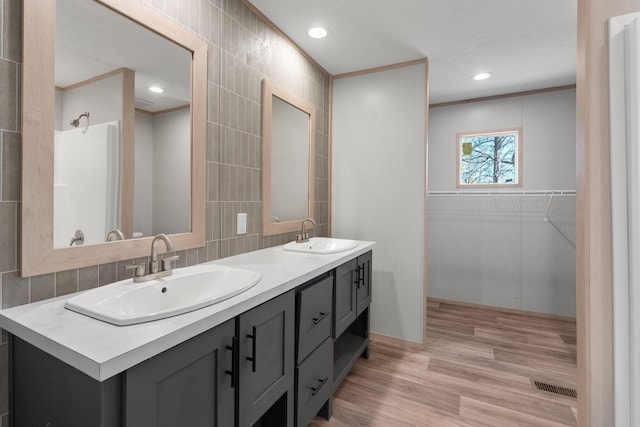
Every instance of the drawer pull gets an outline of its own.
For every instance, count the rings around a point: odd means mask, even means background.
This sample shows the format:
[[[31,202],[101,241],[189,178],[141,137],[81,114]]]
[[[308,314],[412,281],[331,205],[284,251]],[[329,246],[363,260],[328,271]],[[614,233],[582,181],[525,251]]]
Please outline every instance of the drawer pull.
[[[247,334],[247,338],[253,339],[252,340],[252,357],[246,357],[246,360],[252,362],[252,372],[255,373],[256,371],[256,328],[254,325],[252,328],[252,333],[251,335]]]
[[[232,346],[226,346],[226,349],[231,350],[231,354],[232,366],[231,370],[225,370],[225,374],[230,375],[231,377],[231,385],[230,383],[231,388],[235,388],[237,385],[238,377],[237,373],[239,372],[239,361],[236,356],[238,349],[239,342],[238,341],[238,337],[234,336],[232,339]]]
[[[331,312],[327,312],[325,313],[320,313],[320,317],[314,317],[313,320],[313,324],[316,325],[322,321],[325,318],[331,314]]]
[[[327,382],[328,381],[328,377],[323,378],[325,379],[319,379],[320,383],[315,387],[311,387],[312,392],[312,396],[316,396],[322,388]]]
[[[363,264],[359,266],[358,274],[359,278],[358,279],[358,288],[360,288],[362,286],[364,286],[365,266],[364,264]]]

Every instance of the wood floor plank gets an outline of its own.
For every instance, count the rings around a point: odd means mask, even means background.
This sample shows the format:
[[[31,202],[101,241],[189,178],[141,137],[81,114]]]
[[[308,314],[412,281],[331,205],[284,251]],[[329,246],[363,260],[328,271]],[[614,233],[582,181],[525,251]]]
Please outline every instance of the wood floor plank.
[[[522,323],[504,322],[499,322],[497,318],[492,322],[485,319],[478,320],[472,317],[466,316],[461,313],[454,314],[447,312],[436,311],[427,315],[427,323],[436,320],[443,322],[451,322],[438,328],[447,330],[449,325],[464,325],[479,328],[484,328],[498,332],[505,332],[524,333],[532,337],[537,337],[544,339],[556,340],[559,336],[559,332],[542,327],[535,327],[531,326],[527,323],[523,323],[526,327],[524,329]],[[568,338],[572,334],[567,334]],[[439,327],[434,325],[435,329]]]
[[[429,373],[437,373],[451,378],[456,381],[470,381],[480,390],[484,390],[488,388],[495,388],[499,390],[504,390],[526,395],[538,399],[553,402],[558,402],[560,398],[556,395],[535,389],[531,382],[531,378],[527,376],[512,373],[501,370],[490,369],[469,363],[454,362],[433,357],[430,362],[428,369]],[[565,400],[561,401],[563,405],[573,406],[577,406],[577,401],[574,399],[569,401]]]
[[[378,411],[372,411],[370,407],[348,401],[341,396],[334,399],[333,415],[330,421],[316,417],[310,425],[315,427],[326,426],[337,427],[350,426],[348,427],[359,426],[383,427],[396,426],[400,427],[407,426],[414,426],[416,425],[398,418],[392,417]]]
[[[407,426],[448,427],[577,426],[577,400],[534,389],[531,380],[535,379],[572,388],[576,385],[575,346],[575,324],[564,319],[539,317],[526,313],[508,312],[427,300],[427,351],[413,350],[371,339],[370,360],[360,359],[335,394],[333,404],[333,418],[329,421],[316,418],[311,425],[315,427],[372,426],[398,427]]]
[[[538,321],[532,321],[532,319],[526,318],[519,319],[512,316],[498,316],[498,323],[502,325],[516,327],[529,331],[534,331],[540,328],[541,323]],[[545,329],[546,330],[552,332],[556,332],[560,334],[571,335],[576,335],[576,327],[556,322],[554,323],[549,323]]]
[[[445,320],[432,318],[427,319],[427,328],[436,328],[448,330],[452,330],[469,335],[473,335],[476,329],[474,326],[462,324],[458,322],[454,322],[449,320]]]
[[[527,371],[533,368],[538,370],[547,367],[549,371],[561,375],[568,371],[571,375],[575,375],[575,353],[571,354],[538,348],[534,346],[498,343],[479,337],[460,334],[454,331],[443,333],[439,331],[433,331],[427,334],[431,339],[427,345],[427,350],[437,349],[456,358],[467,357],[462,351],[458,351],[458,348],[464,348],[468,346],[475,348],[491,349],[493,356],[483,358],[521,366]],[[500,355],[499,359],[495,357],[496,353]],[[531,360],[531,365],[526,361]]]
[[[575,419],[570,407],[563,403],[556,400],[542,398],[541,392],[536,393],[530,383],[524,388],[519,388],[507,383],[498,381],[505,385],[499,388],[492,384],[483,387],[476,382],[465,379],[452,377],[434,372],[430,372],[426,377],[433,387],[449,392],[511,410],[531,415],[567,425],[575,425]]]
[[[371,367],[370,363],[363,362],[354,367],[347,380],[358,386],[359,390],[363,390],[364,393],[371,398],[399,398],[407,405],[417,405],[437,408],[452,414],[458,414],[460,395],[444,391],[430,386],[428,382],[419,382],[412,380],[398,377],[392,373],[385,372]]]
[[[522,427],[562,427],[567,425],[564,424],[512,410],[465,397],[461,397],[461,415],[466,418],[484,423],[490,423],[495,427],[511,427],[515,426]]]
[[[525,332],[514,332],[488,328],[480,327],[473,328],[473,334],[467,330],[468,326],[459,327],[456,324],[447,329],[445,322],[431,321],[427,321],[427,327],[431,329],[427,333],[428,336],[437,335],[442,336],[442,334],[449,335],[463,341],[473,341],[479,343],[517,351],[518,350],[539,354],[562,361],[575,363],[576,355],[576,350],[575,346],[565,344],[558,334],[546,338],[536,337],[529,337]]]

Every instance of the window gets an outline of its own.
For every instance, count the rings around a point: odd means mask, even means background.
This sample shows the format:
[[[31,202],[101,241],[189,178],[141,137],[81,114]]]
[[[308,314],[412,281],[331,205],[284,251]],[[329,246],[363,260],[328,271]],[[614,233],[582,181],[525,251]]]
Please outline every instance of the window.
[[[496,131],[468,133],[457,133],[457,187],[521,187],[521,139],[522,130],[519,128]]]

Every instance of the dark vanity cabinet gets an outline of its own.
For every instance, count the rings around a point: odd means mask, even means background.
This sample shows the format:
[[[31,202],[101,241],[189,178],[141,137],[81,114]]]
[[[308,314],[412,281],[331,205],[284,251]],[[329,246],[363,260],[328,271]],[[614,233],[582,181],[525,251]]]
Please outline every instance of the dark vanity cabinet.
[[[368,357],[372,256],[368,252],[299,286],[101,382],[15,336],[11,336],[10,352],[11,414],[13,426],[117,427],[209,426],[307,426],[316,415],[331,418],[332,394],[360,356]]]
[[[231,426],[234,422],[234,391],[232,382],[233,345],[235,333],[235,323],[232,319],[216,327],[154,357],[126,371],[124,378],[125,427],[171,427],[181,425],[193,427]]]
[[[238,370],[238,389],[237,399],[238,426],[265,425],[293,426],[294,357],[294,318],[295,308],[294,291],[290,291],[238,316],[237,325],[239,347]]]

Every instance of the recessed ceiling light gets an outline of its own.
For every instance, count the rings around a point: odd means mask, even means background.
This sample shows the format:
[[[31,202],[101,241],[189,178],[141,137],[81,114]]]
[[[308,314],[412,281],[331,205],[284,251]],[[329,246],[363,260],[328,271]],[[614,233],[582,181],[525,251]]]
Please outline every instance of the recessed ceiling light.
[[[491,75],[491,74],[487,72],[483,72],[483,73],[474,74],[473,79],[478,81],[488,79]]]
[[[150,88],[149,86],[149,91],[153,92],[154,93],[163,93],[164,91],[164,89],[158,86],[151,86]]]
[[[313,38],[319,39],[324,38],[328,35],[328,31],[326,28],[320,27],[313,27],[308,30],[308,35]]]

